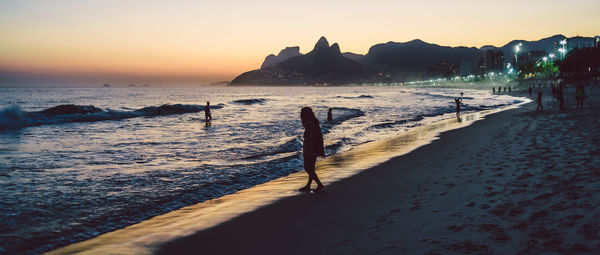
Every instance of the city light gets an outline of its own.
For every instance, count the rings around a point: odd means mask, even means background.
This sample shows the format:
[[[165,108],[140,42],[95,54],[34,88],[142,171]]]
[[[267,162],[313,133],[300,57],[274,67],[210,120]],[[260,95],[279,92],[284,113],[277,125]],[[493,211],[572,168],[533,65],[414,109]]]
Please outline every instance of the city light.
[[[522,43],[519,43],[519,44],[515,46],[515,68],[518,68],[518,54],[522,45]]]
[[[543,57],[544,64],[548,63],[547,62],[548,57],[547,59],[547,57]]]
[[[566,48],[567,40],[565,39],[561,41],[560,42],[561,46],[562,44],[562,48],[559,49],[559,52],[561,52],[562,58],[563,59],[565,58],[566,52],[567,51]]]

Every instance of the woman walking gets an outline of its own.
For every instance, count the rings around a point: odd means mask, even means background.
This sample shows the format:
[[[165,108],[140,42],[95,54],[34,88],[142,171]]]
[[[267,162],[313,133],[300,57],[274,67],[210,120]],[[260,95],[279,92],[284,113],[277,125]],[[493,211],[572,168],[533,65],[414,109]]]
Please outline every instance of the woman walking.
[[[308,181],[306,185],[298,190],[302,192],[309,192],[313,180],[318,184],[317,188],[312,192],[316,193],[324,191],[325,189],[323,185],[320,181],[315,171],[316,158],[319,156],[324,156],[324,151],[323,138],[319,123],[313,111],[310,107],[303,107],[301,110],[301,120],[305,129],[304,136],[303,150],[304,164],[304,168],[308,175]]]

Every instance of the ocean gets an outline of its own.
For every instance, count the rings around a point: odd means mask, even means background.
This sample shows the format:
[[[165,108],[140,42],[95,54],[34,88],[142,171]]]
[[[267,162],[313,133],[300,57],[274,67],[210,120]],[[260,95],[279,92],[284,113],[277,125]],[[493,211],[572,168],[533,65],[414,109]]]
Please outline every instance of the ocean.
[[[395,86],[349,87],[209,87],[187,88],[116,87],[100,88],[0,88],[0,223],[0,253],[35,254],[80,241],[183,207],[236,192],[302,170],[302,127],[299,116],[301,107],[311,106],[321,122],[327,156],[339,153],[373,141],[380,141],[441,119],[455,118],[455,99],[463,92],[462,112],[480,111],[520,103],[522,99],[505,94],[493,94],[489,91]],[[204,121],[204,107],[207,101],[211,102],[212,121],[208,126]],[[333,121],[326,121],[328,108],[333,108]]]

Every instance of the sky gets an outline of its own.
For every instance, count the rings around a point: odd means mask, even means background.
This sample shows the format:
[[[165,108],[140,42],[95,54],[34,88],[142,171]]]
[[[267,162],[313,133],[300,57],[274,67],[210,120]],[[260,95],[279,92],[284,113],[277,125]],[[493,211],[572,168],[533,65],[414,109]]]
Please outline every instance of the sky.
[[[462,0],[454,1],[432,0],[409,1],[395,0],[391,1],[373,0],[369,1],[337,0],[274,1],[266,0],[243,1],[231,0],[210,1],[158,0],[51,0],[0,0],[0,82],[21,82],[124,83],[202,84],[232,79],[243,72],[259,68],[265,57],[288,46],[299,46],[302,53],[310,51],[320,36],[325,36],[330,43],[338,42],[342,51],[365,54],[372,45],[390,41],[403,42],[416,39],[447,46],[464,46],[503,45],[514,39],[536,40],[558,34],[569,36],[592,36],[600,34],[600,1],[596,0],[522,0],[488,1]]]

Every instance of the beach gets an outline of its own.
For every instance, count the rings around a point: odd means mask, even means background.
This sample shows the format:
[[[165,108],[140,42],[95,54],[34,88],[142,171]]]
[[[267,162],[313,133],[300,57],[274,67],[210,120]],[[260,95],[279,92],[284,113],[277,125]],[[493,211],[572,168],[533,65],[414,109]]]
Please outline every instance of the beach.
[[[323,194],[304,194],[284,199],[231,220],[217,226],[164,244],[155,252],[159,254],[193,254],[197,253],[240,254],[457,254],[465,253],[491,254],[557,254],[592,253],[600,247],[599,227],[600,215],[599,203],[600,153],[600,112],[598,108],[598,89],[588,87],[584,109],[575,109],[572,87],[565,91],[567,109],[559,111],[556,102],[551,99],[549,88],[545,90],[545,111],[536,114],[534,102],[520,108],[493,114],[467,127],[442,133],[440,139],[341,181],[329,185]]]

